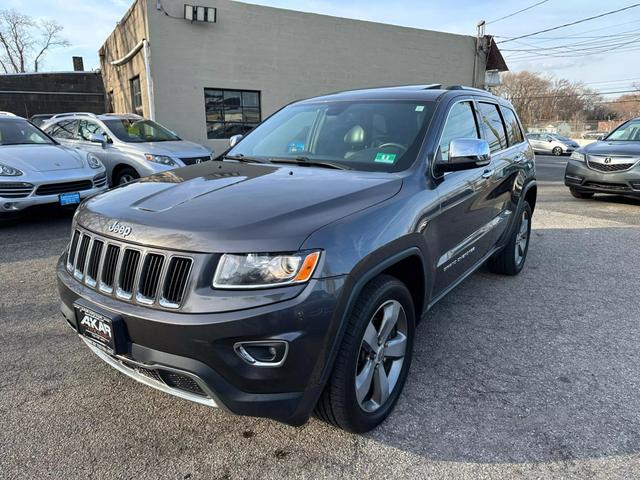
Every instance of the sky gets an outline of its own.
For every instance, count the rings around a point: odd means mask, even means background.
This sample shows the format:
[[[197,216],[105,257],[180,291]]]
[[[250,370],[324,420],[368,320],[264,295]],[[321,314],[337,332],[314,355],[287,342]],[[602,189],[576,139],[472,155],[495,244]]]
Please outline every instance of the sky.
[[[541,0],[457,0],[254,0],[247,2],[270,6],[419,28],[462,34],[475,35],[478,20],[488,21],[485,33],[495,35],[511,71],[528,70],[584,83],[597,91],[606,92],[630,89],[634,83],[640,83],[640,7],[560,29],[518,40],[506,40],[621,8],[634,4],[634,0],[597,0],[544,0],[541,4],[503,20],[492,21],[537,3]],[[97,50],[132,2],[128,0],[2,0],[2,8],[15,8],[31,16],[56,20],[64,26],[64,34],[71,46],[52,51],[46,59],[44,69],[51,71],[71,70],[71,56],[78,55],[83,56],[86,69],[98,68]],[[579,54],[565,55],[566,49],[575,49]],[[594,49],[602,53],[593,54]],[[617,94],[606,94],[611,98]]]

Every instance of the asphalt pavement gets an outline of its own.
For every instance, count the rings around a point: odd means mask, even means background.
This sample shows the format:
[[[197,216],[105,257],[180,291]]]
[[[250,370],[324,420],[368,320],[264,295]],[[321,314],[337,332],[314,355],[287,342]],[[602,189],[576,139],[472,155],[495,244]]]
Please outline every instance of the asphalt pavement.
[[[286,478],[638,478],[640,474],[640,274],[640,201],[619,197],[596,196],[593,200],[575,200],[561,182],[565,158],[538,157],[539,196],[527,265],[519,277],[500,277],[482,269],[441,301],[418,328],[413,364],[405,390],[391,418],[367,435],[349,435],[314,419],[298,429],[267,420],[239,417],[171,397],[134,382],[98,360],[68,328],[59,313],[54,271],[55,262],[68,241],[71,212],[40,210],[23,219],[0,224],[0,479],[55,478],[281,479]]]

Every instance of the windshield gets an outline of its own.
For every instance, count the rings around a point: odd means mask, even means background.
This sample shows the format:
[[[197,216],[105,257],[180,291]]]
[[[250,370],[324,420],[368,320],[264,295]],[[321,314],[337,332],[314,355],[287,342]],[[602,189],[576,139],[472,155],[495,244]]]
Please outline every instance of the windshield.
[[[434,108],[433,102],[399,101],[346,101],[342,102],[297,104],[285,108],[269,118],[255,129],[228,154],[264,160],[300,159],[312,162],[331,162],[355,170],[394,172],[406,169],[413,163],[419,149],[425,130]]]
[[[620,126],[606,137],[605,140],[610,141],[640,141],[640,119],[636,120],[630,121]]]
[[[566,142],[568,142],[572,141],[572,140],[566,137],[561,135],[555,134],[554,137],[558,140]]]
[[[150,120],[124,119],[109,119],[104,121],[105,125],[110,129],[114,136],[122,141],[134,143],[153,142],[172,141],[181,140],[177,135],[155,122]]]
[[[54,144],[54,142],[44,133],[26,121],[18,119],[14,120],[4,120],[0,121],[0,145],[44,144]]]

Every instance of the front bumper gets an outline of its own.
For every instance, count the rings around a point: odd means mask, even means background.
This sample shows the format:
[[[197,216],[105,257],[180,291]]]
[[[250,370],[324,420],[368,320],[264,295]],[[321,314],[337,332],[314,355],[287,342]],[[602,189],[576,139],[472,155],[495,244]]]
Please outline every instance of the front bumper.
[[[346,301],[347,277],[314,280],[295,298],[264,306],[229,312],[199,314],[157,310],[125,303],[104,295],[79,283],[66,271],[64,254],[58,265],[57,271],[62,313],[71,327],[78,332],[74,308],[76,301],[97,311],[119,316],[125,325],[126,349],[116,357],[89,341],[90,348],[107,363],[133,378],[157,389],[203,404],[224,408],[235,414],[266,417],[294,425],[300,425],[308,419],[322,390],[332,364],[332,354],[339,339],[340,326]],[[288,343],[288,352],[283,364],[277,367],[266,367],[251,365],[240,357],[233,348],[236,342],[282,340]],[[200,388],[176,389],[176,382],[165,382],[166,372],[173,372],[193,382]]]
[[[93,187],[77,191],[80,195],[80,200],[84,199],[96,194],[106,191],[108,187],[105,172],[102,171],[92,176],[72,177],[65,176],[61,173],[46,179],[34,180],[29,178],[23,179],[18,176],[16,180],[3,178],[0,182],[0,213],[17,212],[35,206],[59,203],[59,193],[47,194],[44,195],[36,193],[39,187],[44,186],[77,182],[91,182]],[[4,188],[1,187],[11,184],[10,188],[23,190],[25,192],[21,196],[11,195],[3,196]],[[30,187],[13,187],[17,183],[28,185]]]
[[[624,195],[640,196],[640,166],[638,165],[628,171],[606,173],[597,171],[588,167],[585,163],[574,160],[569,160],[565,170],[565,185],[577,191],[583,192],[606,193]]]

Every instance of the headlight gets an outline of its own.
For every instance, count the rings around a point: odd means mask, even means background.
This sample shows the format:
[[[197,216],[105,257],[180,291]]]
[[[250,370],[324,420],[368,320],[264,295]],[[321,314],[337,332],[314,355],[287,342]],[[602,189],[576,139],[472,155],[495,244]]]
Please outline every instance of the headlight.
[[[175,167],[179,166],[170,156],[161,155],[145,154],[145,156],[146,160],[168,166],[175,166]]]
[[[23,175],[23,172],[15,168],[1,164],[0,165],[0,176],[19,176]]]
[[[580,152],[575,151],[571,154],[570,158],[581,162],[586,162],[586,156],[585,154]]]
[[[316,267],[320,257],[320,251],[286,254],[227,254],[223,255],[218,265],[213,282],[213,288],[230,289],[248,289],[287,285],[306,282],[310,279]]]
[[[87,161],[89,165],[92,169],[99,169],[103,167],[103,166],[101,162],[95,155],[89,154],[87,156]]]

